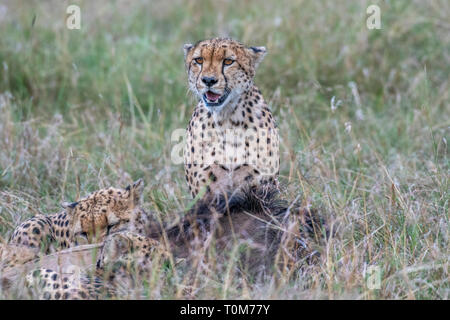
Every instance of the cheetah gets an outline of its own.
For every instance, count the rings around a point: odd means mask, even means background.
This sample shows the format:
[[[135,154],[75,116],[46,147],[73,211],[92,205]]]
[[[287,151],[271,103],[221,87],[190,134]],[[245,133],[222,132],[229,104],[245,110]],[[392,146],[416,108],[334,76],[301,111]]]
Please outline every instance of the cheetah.
[[[266,47],[248,47],[237,41],[227,38],[215,38],[184,45],[185,66],[188,76],[189,89],[199,100],[187,128],[184,155],[185,176],[192,196],[196,197],[200,191],[210,194],[225,193],[230,190],[244,186],[278,185],[279,165],[279,137],[276,124],[272,114],[260,91],[253,82],[256,70],[266,54]]]
[[[26,275],[26,284],[30,291],[36,293],[39,300],[81,300],[107,298],[113,297],[114,291],[104,286],[102,281],[99,277],[75,272],[73,273],[64,273],[44,268],[41,268],[34,270]]]
[[[51,249],[61,249],[68,248],[82,241],[90,243],[99,242],[105,237],[111,227],[117,225],[128,222],[134,211],[138,210],[141,196],[143,191],[143,181],[140,179],[135,182],[124,189],[113,188],[101,189],[76,202],[63,204],[64,211],[58,213],[47,215],[40,214],[32,217],[22,223],[15,229],[8,245],[25,247],[33,250],[37,253],[49,253]]]
[[[121,231],[107,236],[97,259],[95,271],[90,273],[75,267],[69,271],[55,270],[44,268],[35,269],[26,275],[26,285],[31,292],[37,294],[38,299],[45,300],[111,299],[131,296],[129,291],[142,285],[142,280],[148,278],[153,262],[159,258],[165,259],[168,255],[158,241],[127,231]]]
[[[244,188],[237,191],[229,191],[227,195],[218,194],[214,201],[204,198],[197,201],[193,207],[180,215],[180,221],[162,223],[151,213],[139,209],[128,222],[120,227],[114,226],[115,232],[107,236],[98,255],[94,275],[83,273],[77,278],[70,274],[64,274],[48,269],[42,268],[29,273],[27,279],[30,289],[37,290],[39,299],[92,299],[137,297],[152,273],[154,267],[159,268],[166,263],[173,263],[185,273],[198,257],[208,262],[208,255],[198,254],[213,247],[215,252],[221,252],[220,256],[213,256],[214,261],[226,261],[228,253],[232,252],[235,245],[240,245],[242,254],[239,265],[243,272],[252,278],[267,275],[276,263],[282,268],[295,267],[314,261],[318,256],[313,247],[315,238],[319,237],[325,225],[316,211],[299,207],[278,198],[278,192],[274,186],[270,188]],[[192,293],[186,291],[187,297],[192,297]],[[186,284],[190,289],[189,280]]]

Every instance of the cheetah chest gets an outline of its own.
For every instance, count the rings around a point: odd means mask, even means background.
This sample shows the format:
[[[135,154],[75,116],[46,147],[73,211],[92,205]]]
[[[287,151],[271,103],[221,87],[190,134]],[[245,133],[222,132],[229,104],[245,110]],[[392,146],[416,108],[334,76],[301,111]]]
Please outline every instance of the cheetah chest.
[[[206,186],[207,191],[216,188],[222,191],[230,187],[234,188],[247,183],[259,184],[263,181],[271,181],[275,180],[279,170],[279,140],[277,131],[268,108],[246,108],[244,103],[241,107],[238,106],[231,116],[225,120],[218,120],[201,105],[195,110],[187,131],[185,154],[185,165],[186,177],[190,190],[193,195],[197,194],[202,187]]]

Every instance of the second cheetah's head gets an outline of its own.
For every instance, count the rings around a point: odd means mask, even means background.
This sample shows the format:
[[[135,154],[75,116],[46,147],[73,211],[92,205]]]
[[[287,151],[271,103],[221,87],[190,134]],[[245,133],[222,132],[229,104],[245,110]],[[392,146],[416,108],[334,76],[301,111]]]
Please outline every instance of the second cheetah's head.
[[[63,206],[71,218],[69,228],[73,237],[73,241],[81,236],[86,238],[90,244],[96,240],[102,240],[113,226],[117,228],[120,225],[128,223],[136,212],[140,210],[141,201],[144,185],[143,180],[139,179],[132,184],[123,189],[113,188],[102,189],[94,192],[88,196],[74,203],[64,203]]]
[[[197,42],[195,45],[189,44],[184,45],[185,63],[188,74],[188,78],[190,90],[199,97],[210,111],[218,112],[231,101],[233,101],[251,87],[257,66],[262,60],[266,53],[266,47],[247,47],[233,39],[215,38]]]

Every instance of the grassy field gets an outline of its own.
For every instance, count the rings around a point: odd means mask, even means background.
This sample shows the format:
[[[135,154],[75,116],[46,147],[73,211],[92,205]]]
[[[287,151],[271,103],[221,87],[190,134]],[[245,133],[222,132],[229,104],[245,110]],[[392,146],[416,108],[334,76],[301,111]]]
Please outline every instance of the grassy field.
[[[0,2],[0,241],[7,241],[14,226],[32,214],[57,212],[62,201],[73,201],[101,187],[124,186],[142,176],[145,181],[144,206],[168,219],[191,203],[182,166],[171,162],[172,131],[186,126],[195,102],[188,90],[182,51],[183,44],[215,36],[230,36],[250,45],[265,45],[269,52],[259,69],[255,81],[274,112],[282,135],[281,178],[284,199],[300,198],[303,204],[319,207],[337,234],[321,249],[321,262],[292,278],[279,274],[261,283],[242,285],[238,273],[227,265],[219,273],[205,267],[198,272],[194,290],[196,298],[309,299],[449,299],[449,236],[450,46],[450,1],[255,1],[70,1],[81,7],[81,30],[70,30],[65,27],[67,1],[41,1],[9,0]],[[148,299],[182,298],[183,278],[160,270],[146,290]],[[366,7],[372,3],[380,5],[382,29],[370,31],[366,26]],[[380,289],[368,289],[366,270],[376,265],[381,273]],[[0,288],[0,298],[8,296]]]

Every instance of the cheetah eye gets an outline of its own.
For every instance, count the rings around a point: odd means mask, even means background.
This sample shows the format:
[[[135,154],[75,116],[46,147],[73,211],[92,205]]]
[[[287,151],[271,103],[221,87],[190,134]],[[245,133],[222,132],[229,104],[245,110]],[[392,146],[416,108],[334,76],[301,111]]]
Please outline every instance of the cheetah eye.
[[[233,59],[227,58],[225,59],[224,59],[223,63],[226,65],[230,65],[235,61]]]
[[[194,61],[198,64],[202,64],[203,62],[203,58],[201,57],[197,57],[199,58],[195,58]]]

